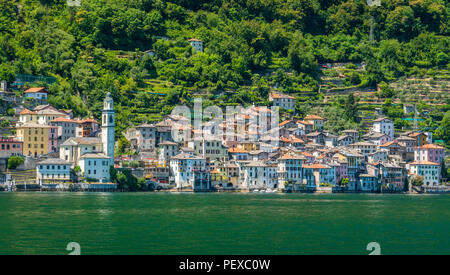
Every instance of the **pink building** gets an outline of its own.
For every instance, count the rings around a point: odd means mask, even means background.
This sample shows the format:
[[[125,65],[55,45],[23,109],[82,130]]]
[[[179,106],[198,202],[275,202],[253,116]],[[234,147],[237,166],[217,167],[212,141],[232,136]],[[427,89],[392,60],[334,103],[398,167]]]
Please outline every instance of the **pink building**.
[[[23,142],[17,140],[13,138],[0,138],[0,158],[8,158],[12,156],[18,155],[22,155],[22,152]]]
[[[414,157],[415,161],[427,161],[441,164],[445,159],[445,148],[441,146],[434,144],[427,144],[420,147],[415,147]]]
[[[347,163],[345,162],[339,161],[337,165],[335,167],[335,178],[336,184],[339,184],[342,179],[344,178],[348,178],[348,170]]]

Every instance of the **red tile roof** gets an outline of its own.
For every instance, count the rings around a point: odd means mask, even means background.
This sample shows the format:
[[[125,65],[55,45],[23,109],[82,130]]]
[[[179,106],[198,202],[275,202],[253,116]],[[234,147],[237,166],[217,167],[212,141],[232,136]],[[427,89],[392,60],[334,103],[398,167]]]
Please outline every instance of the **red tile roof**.
[[[437,163],[428,161],[419,161],[421,162],[416,161],[408,164],[413,165],[434,165],[438,166],[441,164]]]
[[[46,87],[37,87],[35,88],[30,88],[25,91],[25,93],[38,93],[36,92],[48,93],[45,88]]]
[[[235,147],[233,148],[229,148],[228,152],[231,153],[248,153],[248,151],[246,151],[246,150]]]
[[[319,164],[313,164],[311,165],[307,165],[303,166],[304,168],[315,169],[326,169],[327,167],[323,165]]]
[[[306,120],[323,120],[325,119],[319,116],[313,115],[308,115],[303,119]]]
[[[445,148],[441,146],[434,144],[428,144],[418,147],[415,148],[417,149],[438,149],[445,150]]]

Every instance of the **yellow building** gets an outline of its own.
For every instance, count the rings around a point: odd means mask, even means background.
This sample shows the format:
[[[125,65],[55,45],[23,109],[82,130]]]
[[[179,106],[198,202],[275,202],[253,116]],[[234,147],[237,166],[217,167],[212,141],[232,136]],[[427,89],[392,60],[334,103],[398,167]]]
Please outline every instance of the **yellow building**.
[[[251,141],[242,141],[237,143],[237,148],[245,150],[248,152],[259,150],[259,144],[256,143]]]
[[[58,144],[57,140],[58,136],[57,131],[57,127],[45,125],[34,123],[27,123],[17,127],[17,139],[23,142],[23,155],[30,156],[35,156],[44,155],[49,153],[58,152]]]

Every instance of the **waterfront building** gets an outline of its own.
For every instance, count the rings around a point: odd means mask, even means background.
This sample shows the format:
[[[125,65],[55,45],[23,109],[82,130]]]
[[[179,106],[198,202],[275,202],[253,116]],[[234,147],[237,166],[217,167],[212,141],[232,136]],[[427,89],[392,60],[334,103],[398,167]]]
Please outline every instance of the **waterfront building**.
[[[36,166],[36,183],[41,185],[44,184],[56,184],[67,183],[71,182],[72,178],[71,177],[71,173],[70,164],[64,160],[57,158],[49,158],[51,159],[46,159],[40,162]]]
[[[23,153],[23,142],[14,137],[0,137],[0,158],[8,158],[12,156],[21,156]]]
[[[278,158],[278,171],[277,169],[278,177],[278,189],[284,189],[286,184],[301,184],[303,179],[302,166],[306,159],[303,155],[299,155],[291,151]]]
[[[408,164],[409,170],[410,173],[417,176],[422,176],[424,180],[423,181],[424,185],[427,186],[434,186],[441,185],[440,178],[441,180],[441,166],[439,163],[428,161],[416,161]]]
[[[79,166],[83,175],[85,180],[89,182],[93,180],[101,182],[108,182],[110,179],[110,172],[111,160],[110,156],[106,155],[102,153],[86,153],[81,156],[79,160]]]
[[[329,166],[321,164],[313,164],[309,165],[303,165],[303,177],[305,180],[307,189],[314,189],[318,187],[323,184],[335,185],[335,169]]]
[[[277,168],[275,165],[271,165],[267,164],[263,161],[252,161],[241,165],[241,170],[240,181],[241,187],[248,190],[263,189],[268,189],[266,188],[275,189],[278,187],[278,183]]]
[[[190,188],[194,191],[209,190],[211,186],[209,170],[206,164],[206,159],[198,156],[189,154],[181,153],[176,156],[171,158],[170,163],[170,172],[174,182],[177,188],[180,189]]]
[[[53,126],[45,125],[34,123],[27,123],[17,127],[17,139],[23,143],[23,155],[28,156],[33,156],[35,157],[58,151],[58,141],[57,143],[58,135],[58,128]]]
[[[373,175],[375,174],[370,174],[369,173],[365,174],[360,174],[360,191],[367,192],[374,192],[378,190],[379,190],[379,185],[378,176]]]

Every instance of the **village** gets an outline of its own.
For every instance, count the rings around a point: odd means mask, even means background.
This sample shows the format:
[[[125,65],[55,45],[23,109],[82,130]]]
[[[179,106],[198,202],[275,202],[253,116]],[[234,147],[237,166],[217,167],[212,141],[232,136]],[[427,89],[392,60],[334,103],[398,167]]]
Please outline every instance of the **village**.
[[[115,115],[113,98],[109,92],[104,99],[101,123],[92,118],[74,118],[72,110],[59,110],[47,103],[48,92],[44,87],[24,90],[27,101],[35,103],[32,108],[17,108],[12,116],[16,118],[15,125],[3,130],[0,140],[0,185],[4,191],[20,190],[117,191],[117,184],[112,182],[111,170],[129,170],[136,178],[141,178],[156,191],[210,192],[215,191],[246,192],[372,192],[376,193],[433,192],[448,192],[449,188],[441,172],[445,167],[446,148],[434,143],[431,133],[412,131],[399,135],[395,132],[393,121],[381,115],[373,121],[372,128],[365,134],[349,128],[336,135],[324,130],[324,118],[312,113],[299,120],[285,118],[279,119],[270,108],[253,105],[236,114],[232,120],[227,120],[214,125],[212,121],[203,122],[201,126],[192,127],[190,119],[176,114],[168,115],[160,122],[153,124],[146,123],[127,129],[123,134],[129,143],[131,154],[115,154],[118,145],[115,136]],[[295,108],[295,97],[279,93],[272,93],[269,98],[273,106],[287,110]],[[0,93],[3,100],[15,100],[14,95],[3,80]],[[8,167],[14,157],[23,159],[16,167]],[[173,138],[176,132],[182,132],[182,138]]]

